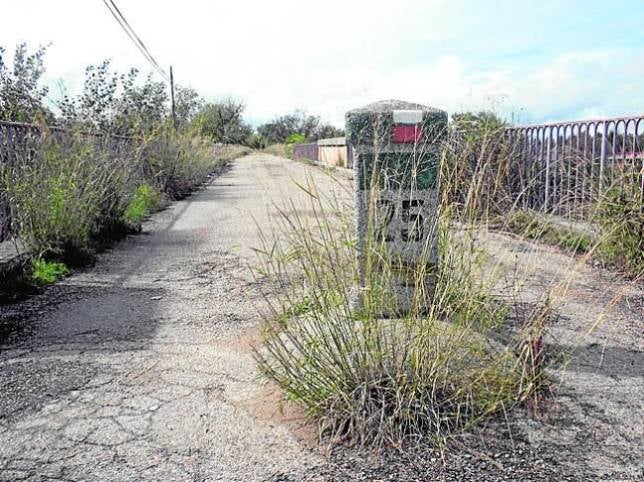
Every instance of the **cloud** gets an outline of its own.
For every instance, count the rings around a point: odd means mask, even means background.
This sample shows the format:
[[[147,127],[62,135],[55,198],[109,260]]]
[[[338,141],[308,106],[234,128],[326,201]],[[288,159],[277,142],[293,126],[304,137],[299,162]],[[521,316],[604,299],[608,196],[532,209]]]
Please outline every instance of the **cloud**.
[[[322,2],[238,0],[231,2],[184,0],[179,8],[153,0],[119,3],[130,22],[162,65],[173,65],[177,83],[192,85],[209,100],[229,95],[247,102],[247,115],[257,122],[301,108],[342,126],[345,111],[379,99],[398,98],[421,102],[453,112],[469,109],[496,108],[508,116],[519,113],[519,118],[531,121],[631,113],[644,103],[639,81],[644,73],[644,50],[636,29],[619,28],[622,22],[637,24],[635,16],[625,17],[598,3],[595,10],[570,7],[576,14],[568,15],[561,3],[544,0],[530,10],[532,22],[525,24],[524,11],[509,0],[501,0],[497,12],[486,4],[462,0],[410,0],[397,4],[374,0],[328,0]],[[134,65],[148,72],[149,67],[100,2],[24,0],[3,5],[0,43],[9,46],[23,39],[31,45],[54,42],[47,55],[47,82],[54,85],[63,78],[70,91],[80,90],[85,66],[109,57],[120,71]],[[620,35],[600,35],[604,30],[619,31]],[[582,47],[563,51],[561,45],[577,45]],[[577,25],[595,26],[578,31]]]

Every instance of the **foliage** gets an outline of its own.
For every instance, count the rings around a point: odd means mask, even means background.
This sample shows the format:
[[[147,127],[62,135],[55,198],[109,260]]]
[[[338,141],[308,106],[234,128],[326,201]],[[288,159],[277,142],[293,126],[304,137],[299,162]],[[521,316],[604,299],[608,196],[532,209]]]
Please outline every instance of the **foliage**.
[[[230,151],[236,155],[246,151],[238,149],[234,146],[214,145],[204,138],[185,135],[165,126],[146,137],[142,146],[141,156],[144,160],[145,169],[152,184],[171,199],[178,199],[186,196],[205,181],[208,177],[230,160]]]
[[[63,263],[48,261],[40,259],[35,259],[32,264],[33,269],[32,274],[32,278],[36,283],[43,284],[51,284],[69,274],[69,268]]]
[[[292,145],[305,143],[306,142],[306,138],[307,137],[302,134],[298,133],[294,133],[294,134],[289,135],[285,142],[288,145]]]
[[[484,111],[477,113],[454,114],[450,127],[449,138],[445,146],[446,161],[443,167],[443,176],[450,179],[448,195],[457,209],[464,209],[483,217],[507,212],[513,206],[518,202],[517,195],[516,177],[513,168],[513,160],[504,141],[505,122],[493,113]]]
[[[252,133],[245,141],[245,145],[253,149],[261,150],[267,147],[265,139],[256,133]]]
[[[161,203],[162,195],[148,184],[143,184],[137,187],[131,200],[127,206],[123,214],[123,218],[128,222],[134,224],[138,223],[148,216]]]
[[[18,236],[33,255],[65,256],[88,252],[92,237],[100,231],[103,226],[121,217],[123,201],[131,179],[127,159],[110,159],[109,153],[96,144],[78,135],[72,139],[61,140],[53,136],[45,136],[39,150],[3,172],[2,183],[14,211],[19,231]]]
[[[199,112],[203,107],[204,101],[200,96],[197,91],[189,87],[183,87],[178,84],[175,88],[175,111],[177,126],[180,129],[186,128],[194,119]]]
[[[62,117],[58,120],[66,129],[33,128],[25,139],[24,148],[13,150],[17,162],[0,164],[0,189],[11,213],[12,234],[22,242],[31,258],[63,261],[72,267],[90,261],[96,249],[123,235],[150,212],[164,195],[172,199],[183,197],[201,185],[210,175],[229,161],[248,151],[237,146],[214,145],[211,140],[189,134],[189,128],[203,102],[193,89],[177,87],[177,111],[180,130],[176,131],[170,126],[167,87],[149,76],[141,80],[135,68],[124,74],[113,73],[109,60],[87,68],[83,92],[77,97],[65,96],[59,104]],[[18,45],[12,73],[8,71],[3,58],[4,50],[0,48],[0,119],[35,121],[46,109],[41,105],[48,90],[38,86],[44,67],[44,47],[29,55],[24,45]],[[54,268],[42,263],[38,276],[48,277]],[[28,276],[22,267],[11,277],[17,280]],[[227,124],[222,131],[226,135],[236,132]],[[241,123],[241,109],[233,121]]]
[[[644,193],[639,182],[641,178],[636,172],[631,175],[626,176],[605,192],[598,203],[597,222],[602,232],[602,236],[598,251],[601,258],[609,264],[616,266],[635,278],[644,277]]]
[[[192,122],[192,126],[193,132],[202,137],[218,143],[231,144],[245,144],[247,140],[252,134],[252,129],[243,120],[242,115],[245,107],[243,103],[231,99],[227,99],[222,101],[214,103],[206,103],[196,115]]]
[[[304,136],[306,141],[314,141],[323,138],[343,136],[343,131],[336,128],[328,124],[320,124],[320,118],[316,116],[308,115],[301,111],[297,111],[294,113],[278,117],[273,120],[258,127],[257,132],[261,136],[266,140],[266,144],[272,144],[287,143],[287,139],[294,134],[300,134]]]
[[[39,85],[45,70],[44,63],[45,47],[39,47],[34,53],[29,53],[25,42],[17,45],[14,55],[12,69],[6,64],[4,48],[0,46],[0,120],[29,123],[50,120],[52,115],[43,105],[43,101],[47,95],[49,88]]]
[[[149,74],[141,84],[138,80],[138,70],[133,68],[126,74],[118,74],[111,71],[110,61],[106,60],[99,65],[87,67],[83,92],[78,97],[72,98],[66,95],[59,104],[63,119],[67,125],[80,126],[88,130],[96,130],[117,135],[132,136],[151,132],[167,119],[168,113],[167,105],[168,97],[164,83],[155,81]]]
[[[285,146],[286,152],[287,157],[293,157],[293,150],[295,145],[300,144],[306,142],[306,138],[303,134],[297,133],[289,135],[285,142]]]

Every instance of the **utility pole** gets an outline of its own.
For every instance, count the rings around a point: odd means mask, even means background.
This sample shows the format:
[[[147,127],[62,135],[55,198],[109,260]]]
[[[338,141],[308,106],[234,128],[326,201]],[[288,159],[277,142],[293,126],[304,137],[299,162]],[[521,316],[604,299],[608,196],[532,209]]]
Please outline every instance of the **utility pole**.
[[[173,126],[176,131],[177,128],[176,116],[175,105],[174,82],[173,75],[173,69],[171,65],[170,68],[170,82],[171,98],[172,120]]]

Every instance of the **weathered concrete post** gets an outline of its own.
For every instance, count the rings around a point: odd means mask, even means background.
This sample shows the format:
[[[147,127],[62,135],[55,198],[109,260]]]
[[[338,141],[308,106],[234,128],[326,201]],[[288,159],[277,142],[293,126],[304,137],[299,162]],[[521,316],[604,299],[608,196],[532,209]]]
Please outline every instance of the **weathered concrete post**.
[[[438,176],[440,145],[446,134],[447,112],[417,104],[388,99],[346,113],[347,141],[353,150],[353,157],[360,286],[354,295],[355,307],[365,307],[369,304],[383,316],[399,316],[415,311],[424,311],[431,301],[435,286],[438,263],[438,231],[439,209]]]

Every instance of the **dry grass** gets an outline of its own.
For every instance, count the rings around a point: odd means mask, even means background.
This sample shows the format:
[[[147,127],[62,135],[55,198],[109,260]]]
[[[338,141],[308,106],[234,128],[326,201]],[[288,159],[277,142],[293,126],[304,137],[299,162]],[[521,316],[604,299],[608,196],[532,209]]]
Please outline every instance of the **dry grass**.
[[[543,337],[552,308],[546,299],[515,318],[524,273],[508,271],[507,265],[491,258],[479,240],[480,231],[486,229],[478,191],[481,178],[456,175],[451,171],[456,164],[445,154],[442,159],[438,268],[430,262],[429,253],[422,253],[420,262],[401,273],[399,260],[380,239],[374,219],[367,235],[365,264],[369,266],[361,303],[354,302],[361,275],[350,198],[329,198],[317,190],[313,180],[300,187],[308,194],[309,206],[281,206],[281,224],[272,232],[263,234],[263,244],[258,250],[261,261],[258,273],[272,278],[280,289],[269,297],[270,313],[265,322],[265,344],[256,354],[263,372],[281,387],[286,398],[301,404],[331,442],[341,441],[373,446],[393,445],[398,447],[425,439],[442,446],[451,436],[491,415],[533,398],[546,382]],[[399,280],[402,274],[416,294],[409,310],[394,318],[383,319],[382,313],[398,311],[394,280]],[[435,290],[426,290],[429,277],[436,279]],[[487,177],[489,170],[481,168],[476,171]],[[374,203],[369,212],[378,212]],[[377,189],[370,198],[378,199]]]

